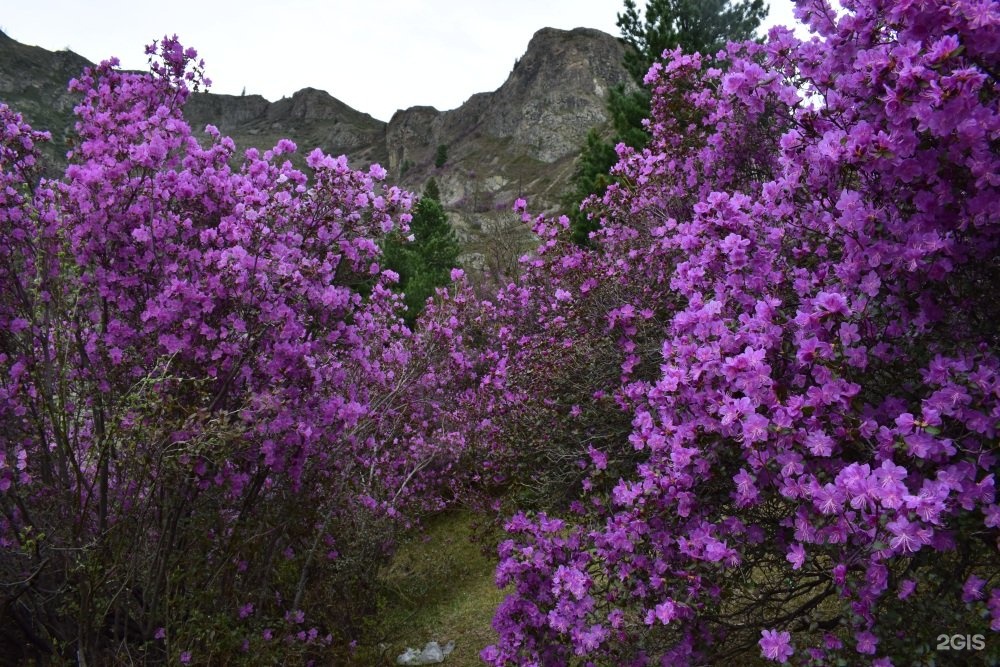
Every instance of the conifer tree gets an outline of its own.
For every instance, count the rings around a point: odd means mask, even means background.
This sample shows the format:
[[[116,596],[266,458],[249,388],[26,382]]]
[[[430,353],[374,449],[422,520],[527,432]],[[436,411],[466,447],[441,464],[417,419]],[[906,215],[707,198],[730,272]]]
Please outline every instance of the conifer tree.
[[[425,187],[422,197],[427,199],[431,199],[440,202],[441,198],[440,188],[435,178],[430,178]]]
[[[432,296],[436,288],[447,284],[450,279],[450,272],[456,265],[459,248],[458,242],[440,200],[440,190],[436,180],[432,178],[428,182],[421,197],[413,207],[410,225],[412,240],[407,243],[398,238],[387,242],[384,252],[386,266],[400,274],[398,289],[405,294],[404,300],[407,306],[406,319],[411,325],[423,308],[428,297]]]
[[[435,168],[441,169],[446,164],[448,157],[448,147],[444,144],[440,144],[437,148],[435,156]]]

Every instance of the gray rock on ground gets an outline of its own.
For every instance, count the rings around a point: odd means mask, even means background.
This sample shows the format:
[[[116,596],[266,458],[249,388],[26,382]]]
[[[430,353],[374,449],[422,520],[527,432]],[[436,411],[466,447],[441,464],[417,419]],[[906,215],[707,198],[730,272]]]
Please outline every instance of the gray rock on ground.
[[[408,648],[401,654],[397,657],[396,664],[401,665],[411,666],[436,664],[444,662],[445,658],[454,650],[454,641],[450,641],[442,647],[435,641],[429,641],[422,650],[412,648]]]

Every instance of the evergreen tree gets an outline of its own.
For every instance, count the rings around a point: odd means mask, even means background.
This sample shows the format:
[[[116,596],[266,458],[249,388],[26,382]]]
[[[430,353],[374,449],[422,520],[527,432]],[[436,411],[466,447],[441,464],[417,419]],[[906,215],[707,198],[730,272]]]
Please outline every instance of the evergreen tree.
[[[397,272],[400,277],[398,288],[403,293],[407,309],[406,320],[411,325],[423,309],[426,299],[433,295],[436,288],[449,283],[451,269],[455,267],[460,246],[440,201],[440,190],[436,181],[432,177],[425,187],[424,193],[413,207],[410,228],[413,239],[410,243],[397,238],[386,242],[384,249],[384,262],[387,267]]]
[[[432,199],[439,202],[441,201],[440,187],[434,177],[430,178],[425,187],[422,197],[426,199]]]
[[[632,48],[627,50],[624,65],[640,88],[636,91],[629,91],[622,85],[610,90],[608,108],[613,135],[606,141],[595,130],[589,134],[571,184],[563,203],[571,220],[574,240],[582,245],[588,245],[589,233],[597,229],[597,222],[588,219],[578,208],[581,201],[591,194],[602,194],[611,180],[608,172],[617,159],[613,146],[621,143],[638,148],[643,148],[649,139],[642,122],[648,115],[650,99],[648,91],[642,85],[643,78],[651,65],[665,50],[680,47],[689,52],[699,52],[706,55],[715,54],[727,41],[750,39],[769,11],[763,0],[650,0],[642,12],[633,0],[625,0],[625,11],[618,15],[617,24],[621,31],[621,39]]]
[[[756,29],[767,15],[768,7],[760,0],[744,0],[740,2],[729,0],[652,0],[648,2],[644,13],[637,8],[634,0],[625,0],[625,13],[619,14],[616,24],[621,30],[623,40],[634,48],[626,54],[625,67],[640,84],[651,64],[666,50],[680,47],[687,51],[711,55],[724,47],[727,41],[738,41],[752,38]]]
[[[586,143],[578,159],[576,170],[568,191],[564,197],[564,203],[571,221],[572,238],[578,245],[585,246],[589,243],[588,234],[597,226],[591,226],[583,213],[579,211],[579,204],[591,194],[603,192],[611,182],[609,170],[616,160],[616,154],[613,145],[604,139],[596,129],[591,129],[587,136]]]
[[[446,163],[448,158],[448,147],[444,144],[440,144],[437,148],[435,158],[435,167],[439,169],[443,167]]]

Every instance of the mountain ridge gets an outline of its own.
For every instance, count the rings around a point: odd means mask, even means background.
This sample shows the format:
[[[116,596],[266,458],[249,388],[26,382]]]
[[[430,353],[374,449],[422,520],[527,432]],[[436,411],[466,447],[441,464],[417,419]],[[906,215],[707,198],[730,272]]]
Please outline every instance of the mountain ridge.
[[[606,95],[614,85],[635,86],[623,65],[625,48],[619,39],[596,29],[538,29],[502,85],[493,91],[475,93],[456,109],[440,110],[426,105],[397,110],[387,123],[353,108],[325,91],[307,87],[273,103],[258,95],[231,95],[203,92],[192,94],[184,111],[196,134],[209,123],[233,139],[241,152],[250,147],[270,149],[282,138],[293,139],[304,154],[316,146],[333,155],[346,154],[355,168],[378,162],[388,169],[391,181],[418,193],[432,176],[438,181],[446,211],[469,252],[467,260],[484,263],[482,243],[500,228],[513,226],[510,205],[516,197],[526,197],[536,210],[555,210],[573,172],[575,160],[590,128],[607,126]],[[66,91],[66,83],[91,63],[72,51],[53,52],[19,43],[0,31],[0,100],[21,112],[34,127],[52,130],[54,139],[47,156],[58,163],[64,156],[71,132],[74,97]],[[446,146],[447,160],[438,167],[438,147]]]

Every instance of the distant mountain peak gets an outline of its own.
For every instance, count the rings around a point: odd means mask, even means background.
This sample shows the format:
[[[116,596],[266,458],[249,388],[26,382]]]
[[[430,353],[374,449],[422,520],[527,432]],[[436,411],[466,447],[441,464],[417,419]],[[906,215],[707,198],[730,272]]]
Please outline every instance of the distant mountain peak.
[[[197,133],[209,123],[234,139],[240,151],[251,146],[267,150],[286,137],[294,140],[303,154],[317,146],[333,155],[346,154],[357,167],[378,161],[389,169],[390,178],[418,192],[430,176],[437,178],[445,205],[467,242],[489,226],[485,221],[508,209],[515,197],[528,196],[535,208],[554,208],[564,190],[588,131],[607,122],[606,97],[612,86],[634,86],[623,65],[624,47],[618,39],[599,30],[543,28],[534,33],[523,55],[516,60],[506,81],[495,91],[474,94],[457,109],[442,111],[426,105],[397,111],[387,124],[347,105],[325,91],[307,87],[273,103],[258,95],[195,94],[190,97],[184,113]],[[51,157],[58,161],[66,150],[59,138],[68,136],[75,98],[66,92],[66,83],[90,63],[72,52],[53,52],[21,44],[0,32],[0,99],[23,113],[34,127],[52,130],[56,138]],[[437,147],[447,145],[448,160],[442,167],[435,167]]]

